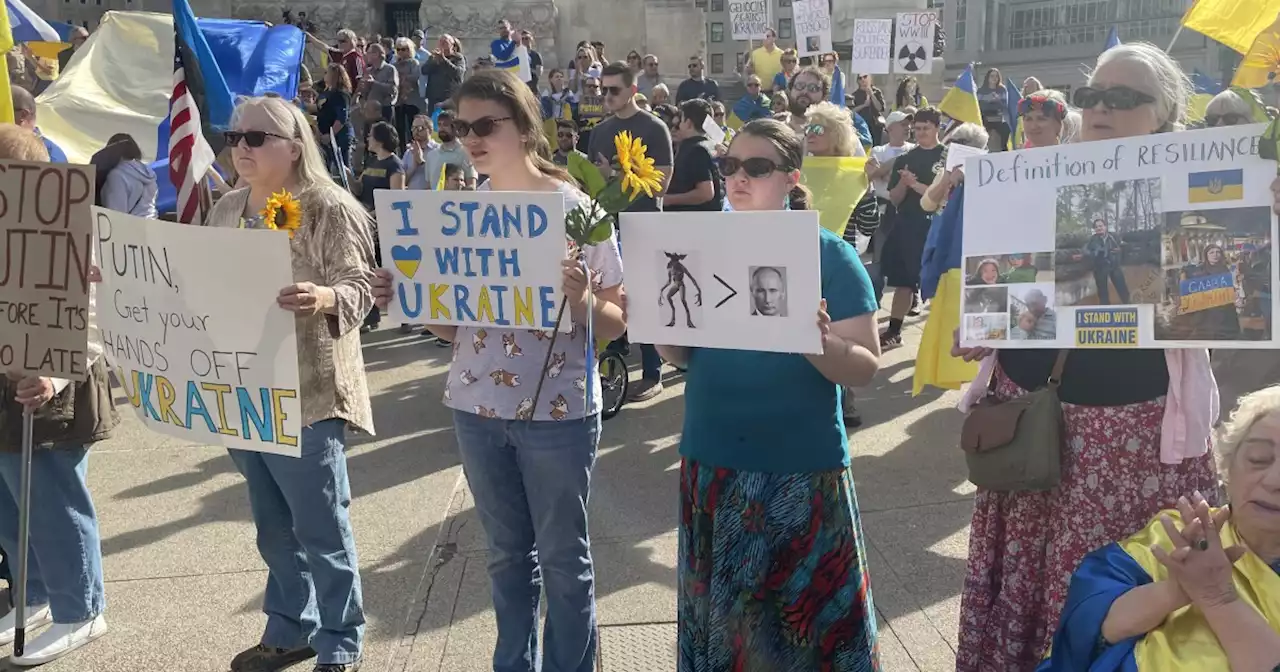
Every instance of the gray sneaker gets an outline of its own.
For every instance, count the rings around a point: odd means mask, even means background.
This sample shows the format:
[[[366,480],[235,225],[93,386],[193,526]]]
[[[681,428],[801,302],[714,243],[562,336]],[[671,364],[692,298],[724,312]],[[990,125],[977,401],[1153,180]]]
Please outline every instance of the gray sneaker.
[[[642,379],[633,385],[628,395],[627,402],[644,402],[655,398],[661,394],[663,390],[663,386],[661,381]]]

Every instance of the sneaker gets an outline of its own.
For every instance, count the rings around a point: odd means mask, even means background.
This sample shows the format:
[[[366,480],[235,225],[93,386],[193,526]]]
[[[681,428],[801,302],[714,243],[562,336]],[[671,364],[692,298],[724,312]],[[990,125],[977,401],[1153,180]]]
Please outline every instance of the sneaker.
[[[436,344],[438,347],[445,348],[452,347],[453,343],[449,341],[442,338],[437,338]]]
[[[919,292],[917,292],[913,295],[911,307],[908,312],[908,316],[915,317],[921,315],[921,296]]]
[[[360,334],[366,334],[370,333],[374,331],[379,327],[376,325],[366,323],[361,326],[359,330]]]
[[[644,402],[655,398],[661,394],[663,390],[663,384],[659,381],[646,379],[642,379],[631,389],[627,399],[628,402]]]
[[[230,667],[232,672],[274,672],[285,669],[297,663],[307,660],[316,656],[316,652],[308,646],[293,649],[273,648],[260,644],[237,655],[232,661]]]
[[[855,407],[854,392],[851,388],[844,388],[842,399],[842,413],[846,429],[849,430],[859,428],[862,424],[862,420],[860,414]]]
[[[52,622],[49,605],[41,605],[26,608],[24,631],[29,635],[31,631]],[[0,618],[0,646],[9,644],[14,641],[16,632],[16,610],[10,610],[6,615]]]
[[[414,331],[415,325],[410,324],[406,323],[402,323],[399,327],[399,333],[406,335],[410,334]]]
[[[903,346],[902,338],[900,332],[890,330],[886,330],[880,334],[880,345],[882,352]]]
[[[107,626],[104,615],[100,614],[93,619],[77,623],[65,624],[55,623],[31,641],[27,642],[22,656],[11,656],[10,663],[20,667],[30,667],[44,664],[53,661],[106,634]]]
[[[319,664],[314,667],[313,672],[357,672],[360,668],[360,661],[358,660],[352,663],[342,664]]]

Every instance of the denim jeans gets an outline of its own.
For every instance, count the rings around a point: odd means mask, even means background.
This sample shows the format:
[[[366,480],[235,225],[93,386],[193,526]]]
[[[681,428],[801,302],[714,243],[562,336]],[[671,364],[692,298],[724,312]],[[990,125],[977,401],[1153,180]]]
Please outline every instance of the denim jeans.
[[[93,619],[105,610],[105,597],[100,538],[96,513],[86,481],[88,446],[60,444],[56,446],[38,446],[33,454],[27,594],[27,606],[49,604],[53,621],[64,624],[77,623]],[[0,458],[0,546],[11,559],[12,573],[17,574],[18,524],[18,499],[20,495],[21,453],[2,452]]]
[[[641,344],[640,346],[642,365],[642,376],[644,380],[661,381],[661,373],[662,359],[655,346],[648,344]]]
[[[489,570],[498,632],[492,668],[496,672],[591,672],[598,644],[593,572],[586,510],[591,475],[599,438],[599,415],[577,420],[525,422],[481,417],[470,412],[454,411],[454,421],[463,465],[489,545]],[[541,593],[544,587],[547,597],[547,619],[541,650],[538,645],[538,622]]]
[[[345,420],[329,418],[302,429],[300,458],[229,449],[230,456],[247,483],[257,535],[257,547],[269,571],[263,609],[268,621],[261,642],[270,647],[291,649],[309,645],[317,652],[319,664],[345,664],[359,660],[365,623],[356,550],[349,517],[350,493],[345,454]]]

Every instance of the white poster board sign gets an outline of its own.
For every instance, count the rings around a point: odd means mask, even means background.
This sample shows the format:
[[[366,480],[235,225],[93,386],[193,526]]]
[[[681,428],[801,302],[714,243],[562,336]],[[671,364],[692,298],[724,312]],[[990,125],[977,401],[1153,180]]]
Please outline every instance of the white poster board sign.
[[[302,423],[295,315],[277,306],[278,291],[293,283],[288,235],[283,232],[201,227],[144,219],[95,206],[94,223],[103,277],[97,291],[97,318],[107,358],[138,418],[152,431],[202,444],[299,457]]]
[[[94,201],[95,169],[91,166],[4,161],[0,161],[0,267],[0,375],[56,377],[83,382],[88,376],[88,327],[91,282],[89,278],[93,252],[91,207]]]
[[[822,352],[821,337],[816,320],[821,297],[820,228],[816,211],[731,213],[622,213],[620,227],[626,233],[622,251],[628,302],[628,331],[630,341],[655,344],[814,354]]]
[[[392,273],[394,295],[389,307],[392,321],[401,323],[500,327],[554,330],[560,301],[563,272],[561,261],[567,258],[564,195],[556,192],[424,191],[375,191],[375,204],[384,265]],[[570,325],[567,314],[561,325],[562,331]]]
[[[531,63],[531,57],[527,47],[521,44],[516,46],[515,50],[518,63],[516,74],[520,81],[524,82],[528,82],[533,79]]]
[[[770,0],[731,0],[728,4],[729,19],[734,40],[763,40],[765,36],[765,30],[770,27],[769,16],[769,6]]]
[[[856,75],[865,74],[889,74],[892,57],[893,19],[856,19],[854,23],[852,46],[851,72]]]
[[[898,13],[896,21],[896,33],[893,47],[895,56],[895,73],[913,75],[928,74],[932,72],[934,42],[938,19],[937,11],[925,10]]]
[[[958,166],[962,166],[967,159],[973,156],[979,156],[987,154],[988,150],[984,147],[983,148],[973,147],[957,143],[948,143],[946,151],[946,159],[945,170],[949,171]]]
[[[1276,173],[1275,162],[1258,157],[1260,124],[1154,135],[990,154],[966,160],[963,252],[962,343],[997,348],[1169,348],[1202,347],[1225,349],[1276,348],[1272,294],[1278,271],[1271,185]]]
[[[793,17],[797,52],[799,56],[811,56],[824,53],[832,52],[831,19],[827,0],[794,0],[793,5]]]

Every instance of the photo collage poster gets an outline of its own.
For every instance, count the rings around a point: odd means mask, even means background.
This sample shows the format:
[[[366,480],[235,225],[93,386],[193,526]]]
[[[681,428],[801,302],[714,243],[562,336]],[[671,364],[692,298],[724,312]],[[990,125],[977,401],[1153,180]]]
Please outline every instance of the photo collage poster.
[[[1277,281],[1272,184],[1277,171],[1276,161],[1258,156],[1263,124],[1170,133],[969,157],[965,164],[965,183],[961,344],[997,348],[1178,348],[1259,349],[1276,347],[1272,290]]]

